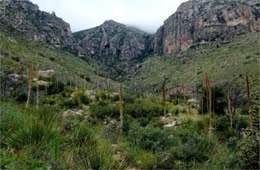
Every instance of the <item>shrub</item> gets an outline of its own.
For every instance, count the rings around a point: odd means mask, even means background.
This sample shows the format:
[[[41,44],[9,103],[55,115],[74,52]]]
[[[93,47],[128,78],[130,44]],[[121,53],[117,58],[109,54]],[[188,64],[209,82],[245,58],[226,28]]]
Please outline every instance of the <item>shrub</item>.
[[[177,116],[178,115],[179,115],[181,109],[180,106],[173,106],[170,111],[171,113]]]
[[[174,138],[175,144],[170,148],[169,152],[169,156],[160,166],[160,168],[191,168],[193,167],[188,167],[193,164],[193,162],[201,163],[208,160],[211,156],[212,153],[215,146],[214,141],[209,141],[207,136],[202,134],[199,134],[190,130],[183,129],[179,129],[172,134]],[[176,163],[179,162],[183,162],[182,166],[183,164],[186,167],[182,167]]]
[[[90,109],[91,113],[91,115],[98,118],[99,119],[103,120],[108,117],[112,118],[116,118],[119,117],[119,106],[117,105],[110,104],[100,101],[102,102],[98,102],[92,105],[91,105]]]
[[[247,132],[247,137],[243,139],[243,140],[239,142],[239,148],[236,154],[237,154],[237,161],[241,169],[259,169],[260,165],[259,154],[260,147],[259,149],[260,138],[260,134],[259,131],[253,131],[251,132]]]
[[[69,108],[80,107],[83,105],[81,104],[87,105],[91,103],[91,99],[84,93],[84,91],[79,90],[75,92],[71,98],[66,98],[64,97],[67,96],[71,97],[69,96],[70,92],[65,92],[63,93],[59,96],[58,96],[57,100],[59,100],[59,104],[63,107]]]
[[[76,91],[73,96],[72,99],[74,102],[75,103],[79,106],[81,105],[79,104],[83,104],[87,105],[91,103],[91,101],[88,96],[83,92],[85,91]]]
[[[134,102],[136,103],[130,104],[125,105],[124,112],[130,115],[134,118],[138,119],[142,118],[146,118],[150,121],[153,117],[157,117],[163,115],[164,113],[164,109],[162,105],[158,103],[155,103],[155,102],[148,99],[145,100],[139,99]]]
[[[169,146],[172,141],[168,139],[169,134],[166,130],[162,130],[162,129],[149,126],[143,127],[140,126],[136,124],[132,124],[132,125],[129,131],[127,139],[131,145],[147,151],[161,151],[165,149]]]
[[[63,82],[59,81],[54,78],[50,84],[49,82],[49,85],[47,89],[47,94],[50,95],[57,94],[63,91],[65,87],[65,84]]]
[[[134,156],[133,161],[134,159],[134,163],[138,168],[143,169],[152,169],[156,168],[159,163],[159,159],[158,155],[157,155],[154,153],[150,152],[138,151]]]

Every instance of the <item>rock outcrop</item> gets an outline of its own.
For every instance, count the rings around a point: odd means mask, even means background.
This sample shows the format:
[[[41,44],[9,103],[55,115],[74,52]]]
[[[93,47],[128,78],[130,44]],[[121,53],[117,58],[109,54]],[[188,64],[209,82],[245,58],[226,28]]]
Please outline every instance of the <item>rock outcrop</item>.
[[[27,0],[0,0],[0,25],[1,31],[4,31],[8,33],[14,34],[20,34],[32,40],[44,42],[54,46],[57,48],[61,48],[69,50],[76,53],[76,44],[73,39],[71,30],[70,25],[61,19],[56,16],[55,13],[50,14],[46,12],[40,11],[38,6],[34,4]]]
[[[173,53],[186,50],[195,44],[208,42],[220,38],[228,36],[232,36],[247,32],[260,32],[260,2],[256,0],[192,0],[182,4],[174,14],[167,19],[154,36],[152,45],[154,52],[167,54],[168,53]]]
[[[148,49],[151,36],[143,32],[133,28],[128,27],[124,25],[111,20],[103,22],[103,24],[97,27],[83,31],[78,32],[73,34],[75,39],[78,41],[78,44],[82,50],[80,51],[81,55],[87,56],[91,56],[96,59],[106,64],[110,64],[114,63],[118,61],[127,61],[136,58],[144,57],[148,52],[149,54],[149,49]]]

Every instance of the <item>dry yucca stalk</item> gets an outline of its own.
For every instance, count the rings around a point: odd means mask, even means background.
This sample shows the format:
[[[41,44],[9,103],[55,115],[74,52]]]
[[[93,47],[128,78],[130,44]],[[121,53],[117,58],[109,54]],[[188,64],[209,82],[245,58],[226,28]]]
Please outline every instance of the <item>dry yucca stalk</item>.
[[[163,102],[162,102],[164,109],[164,115],[166,115],[166,95],[165,82],[163,82],[162,88],[162,92]]]
[[[96,78],[96,91],[98,102],[100,99],[99,89],[100,87],[100,79],[99,74],[97,71]]]
[[[28,90],[27,101],[25,106],[26,110],[29,106],[30,100],[31,91],[32,83],[33,69],[33,65],[31,60],[29,65],[28,80]]]
[[[250,126],[250,130],[252,130],[253,126],[252,116],[251,101],[251,96],[250,92],[249,79],[247,73],[246,75],[246,81],[247,87],[248,101],[248,108],[249,116]]]
[[[203,85],[203,81],[201,81],[201,110],[203,115],[204,111],[204,98],[203,100],[204,95],[204,91],[203,87],[204,89]]]
[[[230,92],[228,92],[227,96],[228,106],[228,110],[230,118],[230,123],[232,129],[232,116],[231,105]]]
[[[36,106],[38,110],[39,106],[39,64],[37,64],[36,71],[36,102],[37,106]]]
[[[208,106],[209,118],[209,139],[211,139],[212,131],[212,94],[210,80],[208,73],[206,71],[205,75],[206,79],[206,83],[208,91],[208,102],[209,108]]]
[[[120,129],[120,133],[122,134],[123,128],[123,98],[122,91],[122,87],[120,84],[119,91],[119,104],[120,118],[120,127],[121,125]]]
[[[186,97],[184,85],[182,84],[183,97],[183,101],[185,101]]]

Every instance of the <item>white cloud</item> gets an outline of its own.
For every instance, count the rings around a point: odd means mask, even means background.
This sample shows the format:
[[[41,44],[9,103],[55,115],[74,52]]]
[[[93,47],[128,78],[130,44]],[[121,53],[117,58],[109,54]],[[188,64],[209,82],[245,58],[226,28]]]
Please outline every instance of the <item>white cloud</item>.
[[[31,0],[33,3],[38,4],[41,10],[48,12],[54,11],[58,17],[64,18],[63,19],[70,24],[73,32],[86,29],[97,26],[101,24],[106,20],[111,19],[124,24],[135,26],[141,29],[152,33],[156,31],[170,15],[174,13],[179,5],[183,2],[188,0]]]

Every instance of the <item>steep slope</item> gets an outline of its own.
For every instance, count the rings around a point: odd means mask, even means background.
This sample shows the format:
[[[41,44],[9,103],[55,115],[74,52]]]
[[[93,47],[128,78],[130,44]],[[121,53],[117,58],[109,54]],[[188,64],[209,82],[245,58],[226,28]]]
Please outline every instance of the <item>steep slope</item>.
[[[170,16],[158,30],[154,37],[153,44],[153,48],[155,52],[160,53],[168,54],[186,50],[192,46],[198,43],[204,43],[228,36],[232,36],[247,32],[260,32],[260,4],[258,0],[191,0],[184,3],[178,8],[177,12]]]
[[[222,85],[230,88],[235,86],[235,89],[241,89],[246,90],[245,75],[248,74],[250,79],[250,85],[253,90],[253,96],[256,96],[260,91],[259,87],[260,77],[259,69],[260,63],[259,59],[260,53],[260,33],[245,33],[247,34],[239,35],[233,38],[226,38],[222,41],[213,42],[209,44],[203,44],[194,46],[186,51],[174,54],[156,55],[151,56],[144,62],[134,69],[132,69],[132,73],[124,79],[125,83],[129,85],[132,91],[135,89],[141,93],[154,94],[160,92],[162,83],[165,79],[166,85],[172,92],[183,85],[190,92],[194,91],[196,84],[201,84],[201,80],[204,84],[205,77],[204,73],[208,72],[213,85]]]
[[[70,25],[61,19],[57,17],[54,13],[50,14],[46,12],[40,11],[38,6],[34,4],[27,0],[2,0],[0,3],[0,26],[2,31],[12,34],[19,34],[24,36],[32,40],[44,42],[54,46],[57,48],[61,48],[69,50],[76,53],[76,49],[75,42],[72,37],[72,33],[70,27]]]
[[[110,65],[118,62],[125,61],[129,61],[138,58],[144,58],[149,52],[149,41],[151,36],[143,32],[128,27],[124,25],[111,20],[103,22],[103,24],[97,27],[83,31],[78,32],[73,34],[75,39],[78,41],[78,44],[82,50],[81,53],[82,55],[91,56],[95,59],[100,61],[103,63]]]
[[[73,86],[81,87],[86,86],[96,88],[96,72],[99,72],[100,76],[100,87],[104,89],[106,81],[104,77],[108,78],[108,75],[112,74],[110,69],[103,65],[97,62],[90,58],[84,61],[78,57],[68,52],[51,48],[48,44],[42,43],[37,42],[29,40],[21,36],[8,35],[5,33],[0,32],[0,73],[1,95],[11,90],[11,87],[14,91],[14,87],[10,85],[14,83],[17,85],[17,88],[27,88],[27,82],[20,84],[11,78],[15,75],[16,79],[23,80],[27,79],[29,63],[31,60],[33,63],[33,68],[35,72],[36,65],[39,64],[39,69],[43,71],[46,70],[54,70],[55,74],[55,79],[61,82],[66,85]],[[110,86],[112,90],[116,83],[114,81],[110,81]]]

